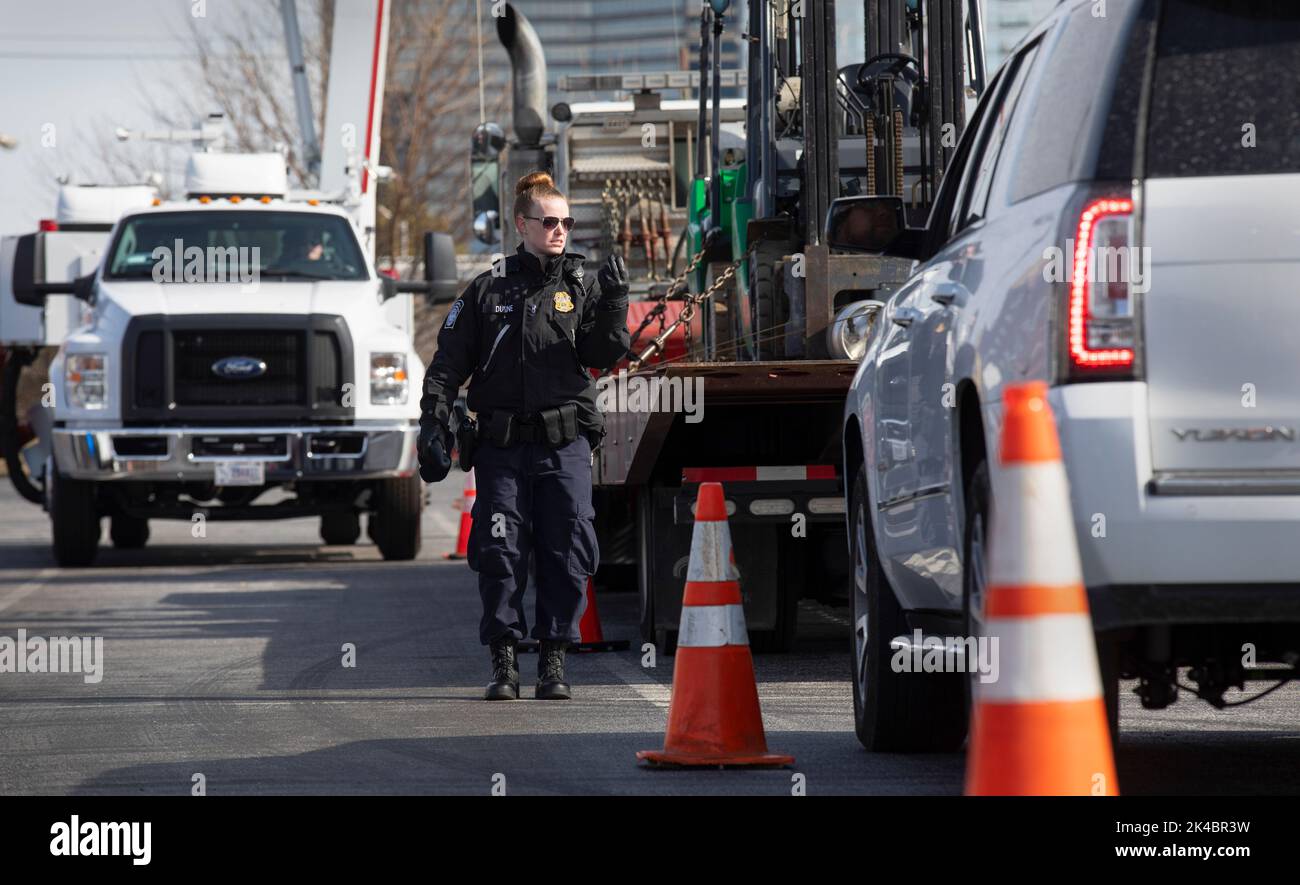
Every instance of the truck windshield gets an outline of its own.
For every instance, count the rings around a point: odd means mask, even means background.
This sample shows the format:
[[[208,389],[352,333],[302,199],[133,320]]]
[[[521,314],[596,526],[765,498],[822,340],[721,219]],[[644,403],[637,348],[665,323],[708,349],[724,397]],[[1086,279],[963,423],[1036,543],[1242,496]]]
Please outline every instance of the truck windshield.
[[[146,214],[125,219],[114,241],[105,275],[108,279],[152,279],[158,282],[249,282],[254,279],[363,280],[370,278],[361,250],[350,224],[342,217],[318,213],[255,210],[203,210]]]

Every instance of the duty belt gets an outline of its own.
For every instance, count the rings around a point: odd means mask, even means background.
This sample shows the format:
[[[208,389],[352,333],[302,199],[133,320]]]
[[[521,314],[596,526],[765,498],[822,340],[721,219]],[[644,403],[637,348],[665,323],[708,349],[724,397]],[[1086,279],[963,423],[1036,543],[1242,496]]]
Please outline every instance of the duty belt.
[[[520,443],[544,443],[556,447],[568,444],[579,437],[576,403],[567,403],[558,407],[542,410],[531,415],[517,415],[507,412],[493,412],[480,415],[480,433],[484,439],[499,447],[507,447]]]

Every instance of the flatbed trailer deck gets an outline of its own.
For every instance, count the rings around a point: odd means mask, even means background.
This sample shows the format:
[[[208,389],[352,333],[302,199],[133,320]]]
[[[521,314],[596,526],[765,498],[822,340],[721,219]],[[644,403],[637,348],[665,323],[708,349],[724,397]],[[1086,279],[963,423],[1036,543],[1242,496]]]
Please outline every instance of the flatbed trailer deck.
[[[622,385],[624,401],[608,403],[626,406],[634,384],[651,394],[634,408],[605,410],[607,433],[593,465],[603,560],[607,566],[634,566],[640,598],[642,638],[665,650],[673,649],[689,550],[695,494],[701,481],[722,481],[728,503],[729,521],[751,640],[757,648],[778,651],[788,649],[793,638],[798,601],[805,594],[829,601],[847,591],[848,564],[844,539],[844,493],[837,429],[845,397],[858,366],[851,359],[747,362],[673,362],[610,378],[608,383]],[[678,410],[684,384],[696,385],[695,415]]]

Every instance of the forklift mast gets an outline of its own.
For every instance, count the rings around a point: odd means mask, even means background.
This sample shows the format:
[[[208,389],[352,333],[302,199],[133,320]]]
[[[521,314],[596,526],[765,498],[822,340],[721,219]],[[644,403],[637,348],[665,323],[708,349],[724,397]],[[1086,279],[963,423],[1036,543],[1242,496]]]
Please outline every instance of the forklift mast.
[[[831,202],[840,195],[838,144],[840,135],[839,74],[836,62],[836,21],[835,0],[814,0],[805,11],[800,30],[801,65],[802,71],[800,97],[803,131],[803,178],[800,195],[803,238],[806,245],[820,245],[821,227]]]
[[[982,94],[985,80],[982,23],[978,0],[867,0],[864,4],[868,59],[888,53],[907,53],[921,61],[926,95],[924,143],[930,148],[925,159],[933,174],[930,184],[931,190],[956,151],[956,140],[964,129],[967,89],[971,89],[975,96]],[[922,33],[927,51],[917,44]]]
[[[861,0],[865,28],[864,64],[840,67],[836,55],[836,0],[805,0],[801,5],[755,0],[749,4],[748,132],[747,169],[755,219],[778,214],[783,190],[777,152],[780,136],[796,134],[802,146],[798,177],[798,231],[807,246],[820,244],[822,224],[832,200],[841,195],[840,145],[847,125],[858,119],[866,137],[864,165],[871,171],[865,192],[910,198],[920,211],[929,205],[942,172],[950,161],[964,124],[968,88],[978,95],[985,85],[979,0]],[[916,160],[905,165],[902,143],[904,129],[914,132],[921,148]],[[915,178],[914,193],[900,193],[905,174]],[[782,112],[797,100],[797,122]]]

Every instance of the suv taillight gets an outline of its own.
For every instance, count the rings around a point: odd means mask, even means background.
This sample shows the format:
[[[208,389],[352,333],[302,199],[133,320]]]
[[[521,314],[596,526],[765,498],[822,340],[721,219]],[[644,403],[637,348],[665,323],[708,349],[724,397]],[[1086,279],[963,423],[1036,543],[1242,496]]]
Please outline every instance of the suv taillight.
[[[1135,359],[1136,338],[1133,305],[1133,280],[1141,278],[1140,257],[1133,244],[1133,201],[1128,198],[1107,197],[1089,201],[1081,213],[1075,232],[1068,294],[1066,336],[1069,374],[1076,380],[1087,377],[1131,377]]]

